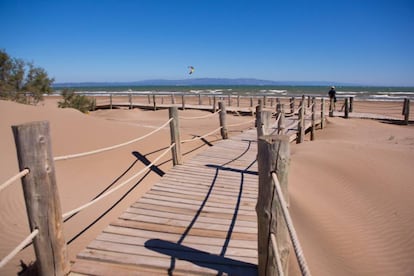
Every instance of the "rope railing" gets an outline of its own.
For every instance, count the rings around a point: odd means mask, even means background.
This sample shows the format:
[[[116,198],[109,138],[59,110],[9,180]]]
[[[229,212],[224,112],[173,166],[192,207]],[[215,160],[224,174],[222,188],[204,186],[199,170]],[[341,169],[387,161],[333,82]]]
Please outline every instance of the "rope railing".
[[[54,161],[66,160],[75,158],[82,157],[99,153],[119,148],[136,142],[142,140],[159,131],[170,123],[173,119],[171,117],[169,120],[158,128],[145,135],[123,143],[108,147],[95,150],[87,152],[69,155],[56,157],[55,156]]]
[[[281,256],[280,256],[277,244],[276,237],[274,233],[271,233],[270,235],[273,249],[274,255],[275,260],[276,258],[276,262],[278,273],[279,276],[284,276],[284,271],[281,262]]]
[[[217,110],[217,111],[211,114],[208,114],[203,116],[187,117],[180,116],[179,119],[190,120],[198,119],[202,119],[212,117],[218,114],[220,114],[218,113],[222,110]]]
[[[288,232],[292,242],[293,246],[299,265],[302,275],[306,276],[311,275],[305,258],[298,237],[288,210],[287,208],[287,204],[283,196],[279,181],[277,176],[275,172],[273,172],[272,175],[273,182],[275,187],[274,192],[278,199],[278,203],[279,201],[281,206],[283,216],[287,226]]]
[[[36,229],[30,234],[17,246],[6,256],[0,261],[0,268],[2,268],[4,266],[11,260],[24,248],[33,241],[33,240],[39,232],[39,231],[40,230]]]
[[[140,171],[129,178],[120,184],[116,187],[108,191],[100,196],[85,204],[77,208],[67,212],[62,215],[63,219],[65,219],[83,210],[104,198],[110,195],[116,191],[120,189],[130,182],[145,172],[150,168],[163,157],[171,150],[171,148],[175,146],[175,142],[174,144],[172,144],[159,156],[150,164],[145,167]]]
[[[0,185],[0,192],[7,187],[13,183],[17,180],[20,179],[29,173],[30,171],[29,169],[25,169],[10,178]]]
[[[202,136],[198,136],[191,139],[183,140],[181,140],[181,144],[191,142],[198,140],[200,140],[218,131],[222,129],[222,127],[220,127],[210,132],[205,134]]]

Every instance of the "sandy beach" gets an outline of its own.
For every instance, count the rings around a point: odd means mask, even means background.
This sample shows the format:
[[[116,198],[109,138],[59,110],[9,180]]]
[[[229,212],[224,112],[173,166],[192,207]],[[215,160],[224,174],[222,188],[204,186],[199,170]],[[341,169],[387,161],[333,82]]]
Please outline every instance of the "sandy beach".
[[[414,275],[414,201],[413,170],[414,158],[414,126],[401,126],[370,120],[330,118],[325,129],[316,133],[316,141],[310,141],[308,136],[303,144],[292,144],[291,168],[289,178],[290,210],[311,271],[313,275]],[[50,97],[35,107],[0,100],[0,131],[2,138],[0,142],[0,183],[19,172],[11,126],[32,121],[46,120],[50,121],[53,156],[59,156],[93,150],[125,142],[144,135],[156,129],[168,120],[168,110],[147,111],[136,109],[99,110],[85,115],[75,110],[57,108],[57,98]],[[144,167],[147,160],[151,161],[158,157],[170,143],[170,133],[168,126],[149,138],[115,150],[76,159],[56,162],[56,174],[62,209],[66,212],[87,202],[112,185],[120,183]],[[167,154],[158,164],[159,174],[152,171],[88,209],[78,214],[64,224],[65,238],[69,242],[68,249],[70,261],[106,226],[140,196],[146,192],[157,179],[172,166],[171,155]],[[4,256],[29,234],[29,230],[21,186],[18,182],[0,192],[0,257]],[[181,120],[182,139],[188,139],[205,134],[218,128],[218,115],[206,119]],[[33,247],[28,247],[0,271],[0,275],[15,275],[19,270],[20,259],[26,264],[34,261]],[[206,142],[198,141],[181,145],[185,160],[209,146]],[[235,124],[252,121],[252,117],[230,115],[227,124]],[[180,116],[187,117],[203,116],[210,114],[204,111],[186,110],[180,112]],[[230,135],[236,135],[255,124],[251,123],[230,128]],[[221,137],[217,132],[205,138],[210,144]],[[291,257],[291,273],[296,276],[296,260]]]
[[[168,121],[168,110],[146,111],[136,109],[100,110],[87,115],[72,109],[61,109],[57,107],[58,98],[51,97],[35,106],[23,105],[6,101],[0,101],[0,120],[1,137],[0,150],[2,154],[0,166],[0,182],[4,181],[18,172],[18,166],[14,141],[11,126],[32,121],[48,120],[50,124],[53,156],[59,156],[84,152],[120,144],[142,136],[155,130]],[[109,187],[121,183],[146,166],[145,161],[152,161],[164,152],[170,141],[169,125],[147,138],[122,148],[94,155],[74,159],[55,162],[57,180],[63,214],[89,201]],[[78,253],[107,225],[146,191],[161,177],[158,173],[150,172],[137,179],[115,193],[75,216],[64,224],[65,240],[71,241],[68,247],[69,258],[73,260]],[[29,230],[21,185],[17,182],[0,192],[0,237],[1,241],[0,256],[5,256],[22,240],[29,234]],[[219,127],[218,113],[205,119],[188,120],[183,118],[180,122],[181,140],[190,139],[213,131]],[[206,137],[204,142],[199,140],[182,144],[182,150],[184,161],[222,137],[219,131]],[[34,261],[34,253],[31,246],[24,250],[12,261],[0,270],[0,275],[15,275],[19,268],[19,259],[23,260],[26,264]],[[245,124],[229,128],[229,135],[237,135],[241,130],[255,126],[251,116],[228,116],[228,124]],[[179,115],[186,118],[207,116],[212,113],[193,110],[179,111]],[[172,165],[171,154],[168,154],[157,163],[160,170],[165,173]]]

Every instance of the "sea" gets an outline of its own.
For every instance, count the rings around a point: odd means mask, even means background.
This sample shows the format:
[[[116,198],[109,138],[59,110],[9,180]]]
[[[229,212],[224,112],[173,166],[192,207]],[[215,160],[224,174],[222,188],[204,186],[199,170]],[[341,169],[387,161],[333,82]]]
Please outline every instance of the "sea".
[[[94,96],[98,96],[120,95],[132,93],[133,94],[159,94],[184,93],[221,96],[220,95],[262,96],[287,97],[299,97],[303,95],[308,96],[322,97],[327,96],[330,87],[322,86],[248,86],[244,85],[240,86],[228,85],[212,85],[207,86],[114,86],[72,87],[64,87],[72,90],[76,93]],[[378,101],[400,101],[406,98],[414,101],[414,87],[389,87],[367,86],[336,86],[337,97],[354,97],[355,100]],[[55,87],[55,93],[60,95],[62,88]]]

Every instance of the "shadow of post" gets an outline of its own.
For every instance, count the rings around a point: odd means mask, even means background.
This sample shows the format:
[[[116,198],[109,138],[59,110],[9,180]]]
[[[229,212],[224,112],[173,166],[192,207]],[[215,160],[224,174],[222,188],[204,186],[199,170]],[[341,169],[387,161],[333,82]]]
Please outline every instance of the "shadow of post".
[[[137,151],[133,151],[132,154],[140,161],[146,166],[150,165],[151,163],[151,161],[149,160],[143,155]],[[151,170],[157,174],[162,177],[165,173],[164,171],[163,171],[158,167],[154,165],[153,164],[150,168],[150,170]]]
[[[170,256],[175,259],[187,261],[199,266],[219,271],[228,275],[257,275],[257,266],[253,264],[213,254],[176,243],[158,239],[151,239],[145,242],[145,247],[162,254]],[[169,275],[173,275],[171,271]]]

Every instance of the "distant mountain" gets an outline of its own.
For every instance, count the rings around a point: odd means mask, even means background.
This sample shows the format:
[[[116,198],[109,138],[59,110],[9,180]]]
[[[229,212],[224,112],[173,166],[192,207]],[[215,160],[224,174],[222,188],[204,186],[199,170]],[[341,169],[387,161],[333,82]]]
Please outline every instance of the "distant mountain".
[[[264,80],[249,78],[238,78],[234,79],[222,78],[188,78],[190,79],[174,80],[170,80],[158,79],[138,81],[128,82],[81,82],[59,83],[53,84],[53,87],[59,88],[70,87],[95,87],[128,86],[213,86],[217,85],[232,86],[328,86],[332,85],[343,86],[350,86],[354,84],[329,82],[325,81],[278,81]]]

